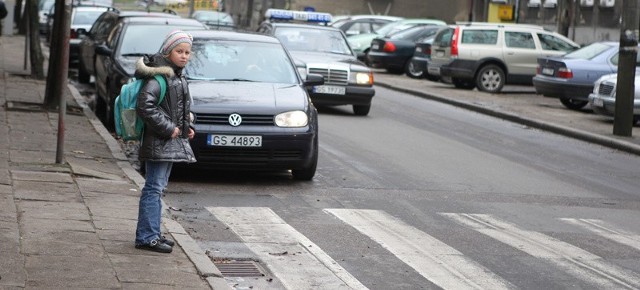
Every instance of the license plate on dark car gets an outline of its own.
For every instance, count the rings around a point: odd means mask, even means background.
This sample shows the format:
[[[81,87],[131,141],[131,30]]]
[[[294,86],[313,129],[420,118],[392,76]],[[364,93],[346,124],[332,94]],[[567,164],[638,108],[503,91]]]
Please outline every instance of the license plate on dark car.
[[[207,145],[212,146],[240,147],[262,147],[262,136],[231,135],[227,135],[209,134],[207,140]]]

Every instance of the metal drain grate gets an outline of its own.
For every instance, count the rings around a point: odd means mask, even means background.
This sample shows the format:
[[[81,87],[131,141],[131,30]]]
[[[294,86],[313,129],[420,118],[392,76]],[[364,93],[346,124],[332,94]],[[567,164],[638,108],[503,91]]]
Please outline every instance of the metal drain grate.
[[[218,261],[214,261],[214,265],[218,268],[224,277],[261,277],[265,276],[254,261],[223,260]]]

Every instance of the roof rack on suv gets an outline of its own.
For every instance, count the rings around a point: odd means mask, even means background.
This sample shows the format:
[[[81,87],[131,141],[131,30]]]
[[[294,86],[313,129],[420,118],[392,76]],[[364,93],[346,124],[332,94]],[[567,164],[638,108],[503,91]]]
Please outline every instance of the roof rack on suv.
[[[316,23],[320,23],[326,25],[332,20],[332,15],[328,13],[319,12],[297,11],[278,9],[268,9],[265,13],[265,18],[272,22],[299,22]]]
[[[462,22],[458,22],[454,23],[457,25],[474,26],[484,26],[505,27],[519,27],[533,29],[545,30],[545,28],[541,26],[537,25],[526,24],[512,23],[502,23],[480,22],[470,22],[460,21]]]

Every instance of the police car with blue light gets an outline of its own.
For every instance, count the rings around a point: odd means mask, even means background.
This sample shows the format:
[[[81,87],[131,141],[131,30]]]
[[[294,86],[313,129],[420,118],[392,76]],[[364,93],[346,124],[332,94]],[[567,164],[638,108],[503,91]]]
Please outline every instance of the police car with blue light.
[[[347,42],[344,32],[337,28],[325,25],[331,21],[331,14],[327,13],[274,9],[268,9],[265,14],[266,21],[260,25],[258,32],[276,36],[293,57],[297,68],[303,79],[309,74],[318,74],[324,76],[324,85],[309,87],[309,93],[315,106],[329,106],[352,105],[354,113],[361,116],[368,115],[375,92],[373,85],[373,73],[365,64],[358,60],[356,55]]]

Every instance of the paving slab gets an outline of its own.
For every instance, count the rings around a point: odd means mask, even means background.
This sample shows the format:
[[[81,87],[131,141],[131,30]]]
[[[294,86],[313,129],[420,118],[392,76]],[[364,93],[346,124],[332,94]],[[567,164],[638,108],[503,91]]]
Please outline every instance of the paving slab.
[[[28,273],[27,286],[35,288],[55,288],[59,289],[82,288],[120,288],[121,284],[118,280],[108,257],[104,256],[86,256],[80,257],[58,256],[35,255],[26,257],[25,267]]]
[[[104,248],[102,242],[98,237],[96,233],[72,231],[63,231],[59,232],[51,232],[46,235],[37,235],[29,236],[21,242],[21,253],[28,255],[66,256],[67,257],[85,257],[98,256],[104,253]]]
[[[80,201],[80,196],[79,192],[73,183],[53,183],[30,181],[22,181],[14,180],[14,198],[19,199],[49,201]]]
[[[16,170],[12,170],[12,179],[20,181],[35,181],[43,183],[67,183],[71,184],[75,182],[69,174],[51,172],[27,171]]]
[[[67,201],[62,202],[52,201],[24,200],[20,200],[18,208],[23,218],[34,219],[47,219],[70,220],[90,221],[91,218],[85,204],[80,201],[71,202]]]
[[[143,252],[139,255],[123,254],[111,254],[109,255],[121,282],[140,283],[146,283],[184,287],[201,287],[203,281],[194,269],[190,261],[184,257],[184,252],[180,255],[171,255],[149,252]],[[181,251],[179,248],[175,251]]]

